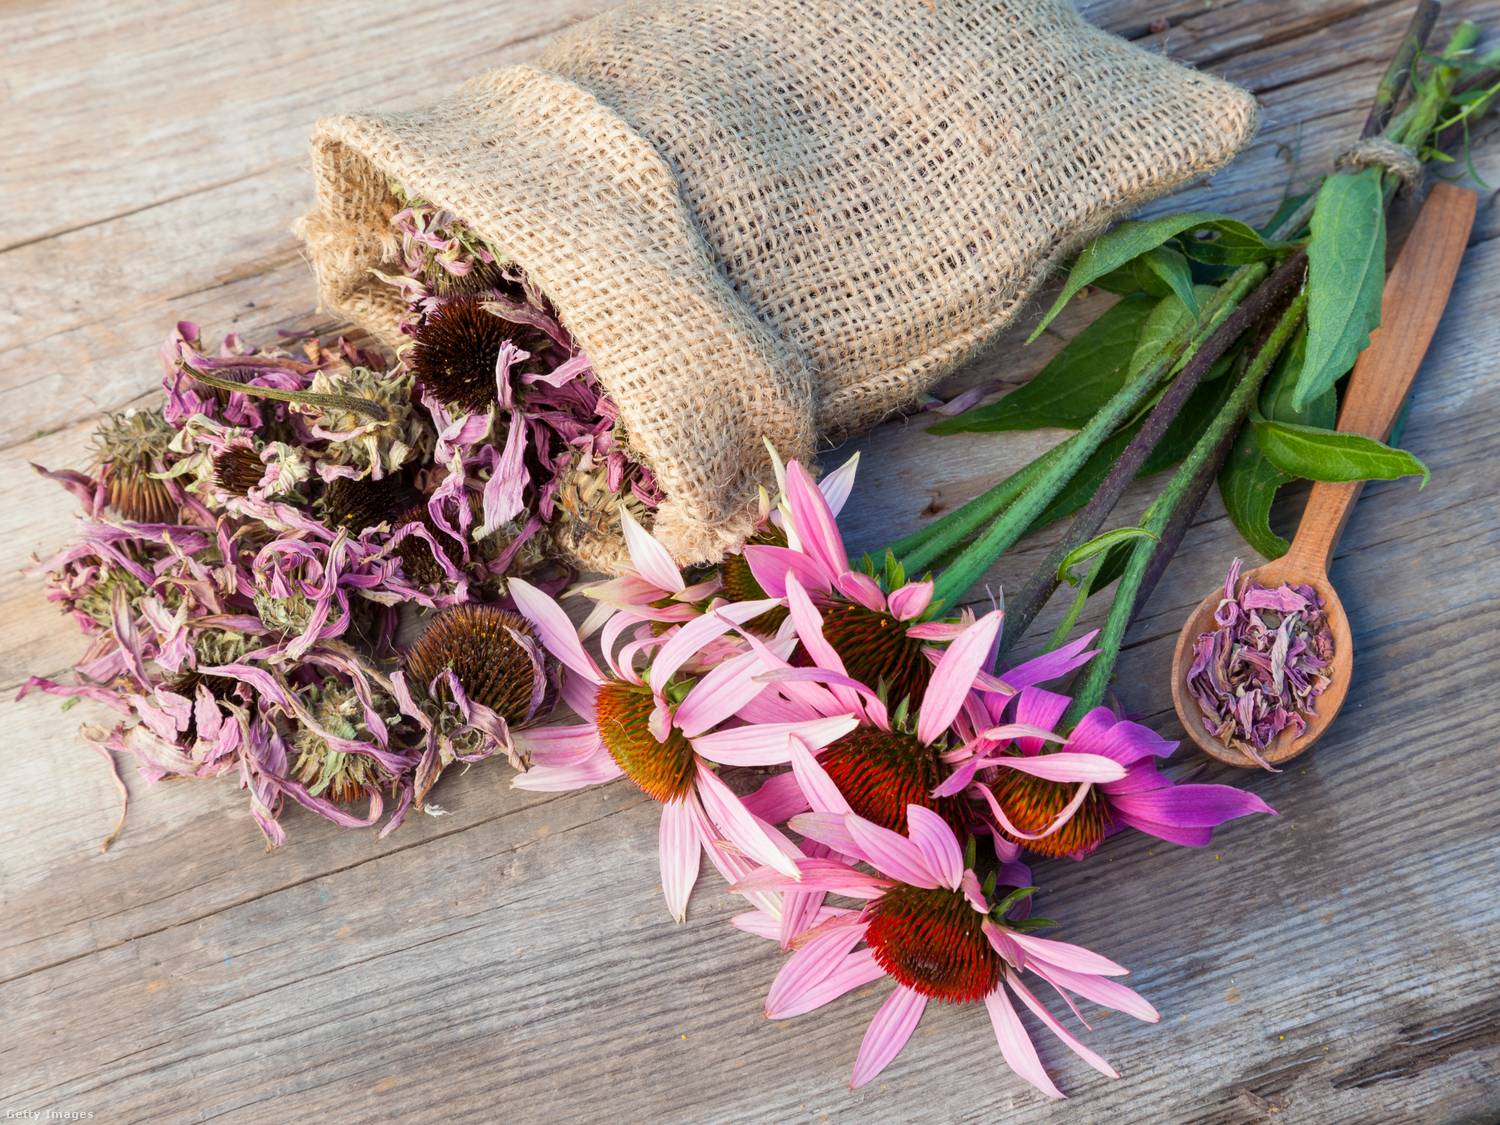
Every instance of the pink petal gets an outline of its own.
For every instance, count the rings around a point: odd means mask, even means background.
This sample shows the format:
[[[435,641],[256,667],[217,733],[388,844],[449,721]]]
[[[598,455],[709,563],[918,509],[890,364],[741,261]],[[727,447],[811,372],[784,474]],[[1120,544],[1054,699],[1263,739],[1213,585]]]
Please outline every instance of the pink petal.
[[[1072,972],[1100,976],[1118,976],[1128,974],[1129,970],[1113,961],[1083,947],[1070,943],[1016,932],[1014,939],[1026,952],[1032,964],[1041,964],[1058,967]]]
[[[851,1088],[859,1088],[874,1078],[891,1062],[907,1043],[925,1009],[927,1001],[923,995],[903,986],[899,986],[877,1012],[864,1036],[850,1081]]]
[[[873,612],[881,613],[885,611],[886,603],[884,595],[878,583],[870,575],[853,571],[840,574],[835,579],[834,585],[838,592],[851,601]]]
[[[834,577],[823,569],[819,563],[798,551],[777,546],[752,544],[743,548],[742,554],[757,584],[771,597],[784,597],[787,578],[794,576],[808,589],[824,592],[830,588]]]
[[[805,859],[799,862],[800,879],[792,879],[773,869],[761,867],[737,879],[730,887],[731,892],[741,894],[762,891],[822,890],[845,897],[866,900],[877,898],[891,888],[891,880],[858,871],[837,860],[827,859]]]
[[[965,870],[963,852],[948,823],[936,813],[922,806],[911,804],[907,806],[908,833],[910,840],[920,851],[928,869],[935,874],[941,883],[951,889],[958,889]]]
[[[802,993],[800,1000],[781,1009],[776,1018],[788,1018],[812,1011],[854,990],[885,977],[885,971],[875,960],[872,950],[864,949],[850,954],[836,969],[819,983],[808,988]]]
[[[819,491],[823,494],[830,512],[835,516],[839,514],[852,490],[859,461],[861,456],[857,451],[837,469],[823,477],[818,484]]]
[[[598,729],[592,724],[540,727],[515,733],[514,740],[518,750],[529,757],[534,766],[564,766],[581,764],[602,753],[607,754],[600,739]]]
[[[554,767],[542,765],[535,765],[512,778],[511,784],[514,788],[535,792],[557,792],[570,791],[604,783],[618,779],[623,773],[608,754],[594,756],[585,761],[576,764]]]
[[[913,886],[931,889],[943,885],[943,880],[930,868],[922,851],[906,837],[850,813],[845,817],[851,835],[860,850],[860,857],[886,875]]]
[[[820,749],[851,731],[858,725],[854,716],[836,716],[807,722],[755,724],[719,731],[697,737],[693,742],[694,749],[710,761],[732,766],[767,766],[785,764],[791,760],[791,740],[795,736],[806,745]]]
[[[625,542],[636,571],[660,590],[678,592],[684,589],[684,582],[680,572],[669,552],[636,521],[626,508],[621,507],[620,516]]]
[[[821,618],[806,592],[795,578],[789,577],[787,584],[787,603],[790,621],[806,653],[818,667],[847,675],[847,671],[841,659],[823,635]],[[850,688],[834,683],[827,688],[842,707],[853,713],[862,713],[860,693]]]
[[[946,730],[960,710],[968,693],[973,689],[975,677],[988,660],[1001,624],[1002,614],[998,611],[992,611],[959,636],[944,652],[935,669],[921,704],[917,724],[917,737],[923,744],[931,744]]]
[[[804,837],[822,844],[841,854],[854,857],[859,851],[849,832],[844,815],[828,812],[806,812],[797,814],[790,818],[787,826]]]
[[[702,761],[698,761],[696,787],[706,813],[730,841],[749,857],[795,880],[800,876],[797,863],[784,852],[744,806],[736,794]]]
[[[933,581],[922,581],[906,584],[890,594],[888,601],[888,611],[900,621],[909,621],[918,618],[925,612],[931,602],[934,586]]]
[[[748,810],[761,819],[774,824],[784,823],[791,817],[808,809],[809,805],[795,774],[788,772],[771,776],[755,791],[743,797],[742,802]]]
[[[966,869],[962,872],[959,886],[971,907],[978,913],[987,915],[991,906],[985,897],[978,877],[972,869]]]
[[[1105,1007],[1125,1013],[1145,1022],[1155,1023],[1161,1019],[1156,1009],[1135,992],[1117,981],[1103,977],[1071,972],[1052,965],[1033,966],[1033,970],[1059,990],[1068,990]]]
[[[832,512],[826,499],[813,482],[811,477],[799,462],[793,460],[786,465],[786,497],[789,509],[791,528],[801,551],[821,564],[829,574],[836,576],[849,571],[847,555]]]
[[[989,764],[1002,768],[1007,768],[1056,782],[1086,782],[1097,783],[1113,781],[1124,777],[1125,769],[1118,761],[1098,755],[1062,751],[1028,757],[1008,755],[991,759]]]
[[[851,814],[852,810],[831,778],[816,760],[807,746],[799,738],[791,738],[790,743],[790,758],[794,775],[812,810],[816,812],[843,815]],[[862,853],[855,853],[850,853],[856,858],[863,858]]]
[[[1053,1034],[1093,1068],[1110,1078],[1118,1078],[1119,1074],[1108,1062],[1081,1042],[1043,1006],[1021,980],[1018,974],[1012,969],[1006,969],[1006,982],[1029,1009]]]
[[[692,739],[728,720],[766,689],[756,678],[762,667],[761,658],[753,651],[720,662],[694,684],[675,712],[675,723],[688,738]]]
[[[652,662],[648,683],[657,695],[664,691],[672,676],[689,660],[733,627],[742,624],[779,605],[779,601],[768,599],[751,602],[737,603],[722,606],[706,615],[682,625],[658,650]]]
[[[1065,1096],[1053,1083],[1043,1067],[1035,1048],[1013,1007],[1003,987],[998,987],[985,998],[985,1003],[1003,1058],[1015,1073],[1050,1097],[1060,1099]]]
[[[1071,702],[1070,697],[1033,687],[1025,687],[1015,698],[1015,722],[1052,733]],[[1040,739],[1028,737],[1018,741],[1018,746],[1025,754],[1036,754],[1042,749],[1043,744]]]
[[[690,799],[663,803],[661,813],[659,855],[663,889],[669,910],[679,924],[684,921],[689,896],[698,877],[702,847],[690,805]]]
[[[786,1018],[794,1012],[787,1010],[798,1004],[807,989],[820,983],[833,973],[864,938],[864,925],[846,925],[830,929],[813,937],[790,955],[775,978],[767,995],[764,1009],[767,1017],[773,1019]]]
[[[981,925],[982,930],[992,947],[1007,964],[1022,969],[1026,964],[1025,954],[1013,940],[1013,932],[990,920],[986,919]]]
[[[545,593],[521,579],[512,577],[507,582],[508,593],[522,615],[533,625],[544,647],[567,667],[596,685],[602,682],[603,677],[598,668],[585,651],[571,622],[560,606]]]

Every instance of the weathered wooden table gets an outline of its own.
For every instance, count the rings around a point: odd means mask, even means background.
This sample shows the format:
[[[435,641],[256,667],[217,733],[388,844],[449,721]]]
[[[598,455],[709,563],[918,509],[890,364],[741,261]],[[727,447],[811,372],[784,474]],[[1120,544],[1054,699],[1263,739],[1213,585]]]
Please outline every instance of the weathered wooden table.
[[[1205,850],[1179,850],[1128,834],[1089,865],[1042,865],[1049,905],[1075,938],[1136,967],[1133,983],[1165,1013],[1157,1028],[1108,1015],[1091,1039],[1125,1075],[1111,1083],[1045,1044],[1072,1102],[1048,1104],[1003,1068],[986,1022],[971,1010],[932,1006],[907,1052],[871,1088],[851,1094],[844,1082],[873,1005],[871,991],[792,1022],[770,1024],[759,1013],[777,953],[724,925],[735,906],[710,875],[682,927],[666,923],[657,886],[655,809],[626,784],[564,796],[513,792],[498,762],[443,780],[443,818],[418,817],[385,841],[292,813],[288,845],[267,855],[232,782],[143,786],[132,775],[130,823],[108,855],[97,847],[118,811],[114,786],[52,699],[5,705],[0,769],[0,1109],[91,1114],[96,1120],[365,1120],[482,1114],[512,1121],[881,1119],[1423,1121],[1500,1115],[1495,798],[1500,549],[1500,404],[1493,392],[1500,221],[1485,207],[1454,298],[1419,383],[1406,443],[1432,466],[1434,481],[1369,487],[1334,568],[1360,645],[1357,683],[1332,737],[1281,776],[1235,774],[1283,814],[1230,826]],[[271,4],[29,0],[0,12],[0,349],[5,533],[0,541],[1,681],[7,699],[27,674],[61,672],[82,644],[18,569],[69,536],[72,501],[25,466],[79,462],[96,412],[153,400],[157,342],[179,316],[254,339],[315,324],[312,281],[287,227],[310,199],[302,141],[316,115],[335,107],[407,105],[527,50],[609,1]],[[1377,74],[1407,17],[1407,0],[1090,0],[1087,14],[1105,26],[1254,88],[1267,112],[1260,141],[1230,169],[1178,201],[1262,218],[1282,192],[1294,152],[1305,175],[1356,134]],[[865,439],[865,485],[850,507],[854,539],[872,542],[974,494],[1058,435],[931,439],[919,422],[894,422]],[[1132,635],[1118,690],[1124,704],[1173,729],[1166,675],[1172,637],[1188,608],[1243,547],[1211,502]],[[1023,350],[1015,332],[958,381],[1027,378],[1062,337]],[[1500,23],[1500,0],[1451,4],[1444,27],[1461,14]],[[1029,542],[993,578],[1014,582],[1047,546]],[[1500,147],[1491,144],[1480,163],[1500,183]]]

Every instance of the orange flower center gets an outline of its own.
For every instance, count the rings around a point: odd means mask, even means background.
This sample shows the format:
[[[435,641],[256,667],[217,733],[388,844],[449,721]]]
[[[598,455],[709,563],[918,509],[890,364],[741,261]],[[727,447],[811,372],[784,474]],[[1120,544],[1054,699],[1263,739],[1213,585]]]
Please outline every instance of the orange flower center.
[[[1035,833],[1045,830],[1076,795],[1077,784],[1046,780],[1015,770],[1002,770],[991,786],[996,799],[1013,825],[1022,832]],[[1112,822],[1108,804],[1097,787],[1093,787],[1077,810],[1059,830],[1040,839],[1020,840],[1001,830],[1002,835],[1036,854],[1052,857],[1081,855],[1093,851],[1103,839]]]
[[[649,730],[649,719],[655,703],[648,688],[617,681],[608,681],[600,687],[596,701],[596,724],[605,747],[623,772],[648,796],[663,803],[679,799],[691,791],[697,758],[686,738],[674,727],[664,742],[656,739]]]

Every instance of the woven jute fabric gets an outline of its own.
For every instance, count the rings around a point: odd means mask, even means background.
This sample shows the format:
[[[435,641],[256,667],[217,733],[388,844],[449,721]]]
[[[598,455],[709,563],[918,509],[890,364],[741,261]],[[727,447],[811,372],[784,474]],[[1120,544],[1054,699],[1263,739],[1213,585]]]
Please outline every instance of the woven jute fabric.
[[[300,224],[326,305],[394,343],[398,300],[371,272],[396,266],[391,183],[457,214],[546,291],[618,406],[629,446],[655,473],[666,495],[654,531],[683,562],[711,560],[750,531],[756,485],[769,477],[764,438],[787,456],[809,456],[817,436],[841,437],[906,406],[1008,324],[1052,268],[1116,217],[1227,162],[1252,135],[1258,114],[1249,94],[1092,28],[1063,0],[641,0],[573,27],[533,61],[482,75],[441,101],[410,113],[336,116],[320,122],[312,139],[317,206]],[[606,536],[583,545],[584,561],[606,569],[619,561],[617,542]]]

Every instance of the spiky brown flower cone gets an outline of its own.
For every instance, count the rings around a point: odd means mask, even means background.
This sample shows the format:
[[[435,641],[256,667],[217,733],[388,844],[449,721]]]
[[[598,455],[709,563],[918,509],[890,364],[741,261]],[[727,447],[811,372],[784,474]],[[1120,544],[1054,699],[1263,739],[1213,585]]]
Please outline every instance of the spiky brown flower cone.
[[[989,994],[999,982],[1002,962],[981,929],[984,916],[975,911],[961,891],[898,885],[870,903],[866,937],[877,963],[896,980],[927,997],[953,1003],[977,1001]]]
[[[107,504],[116,514],[128,521],[151,524],[177,523],[180,513],[180,506],[173,496],[167,482],[151,475],[151,465],[135,462],[110,463],[103,471],[107,489]]]
[[[409,534],[395,546],[406,576],[420,585],[427,586],[439,584],[445,580],[446,573],[427,540],[414,533]],[[401,514],[393,523],[397,528],[413,522],[420,523],[439,545],[450,564],[459,565],[462,557],[458,547],[446,533],[438,528],[424,504],[418,505]]]
[[[929,794],[945,778],[934,749],[921,744],[913,735],[900,731],[884,731],[874,727],[858,727],[831,744],[818,759],[856,814],[890,829],[904,833],[908,830],[906,807],[912,803],[929,809],[944,817],[961,839],[966,831],[963,802],[957,798],[934,798]]]
[[[266,467],[259,456],[253,449],[242,446],[230,446],[213,459],[215,482],[227,493],[237,496],[245,496],[262,481]]]
[[[404,515],[423,502],[421,494],[401,477],[387,476],[379,480],[338,478],[327,484],[320,501],[324,520],[331,525],[346,527],[357,534],[382,522],[388,522],[395,526]]]
[[[836,601],[822,611],[824,635],[838,654],[850,676],[873,688],[885,682],[888,702],[893,706],[908,698],[913,713],[920,704],[931,677],[933,667],[921,642],[906,635],[907,624],[886,613],[874,611],[850,602]]]
[[[550,338],[538,330],[505,320],[485,310],[480,297],[466,296],[446,301],[429,314],[418,329],[408,357],[419,387],[442,402],[472,412],[482,411],[498,400],[495,368],[502,344],[509,341],[533,356],[515,369],[522,373],[540,373],[544,366],[534,358],[551,346]]]
[[[441,673],[451,669],[469,700],[488,706],[510,724],[519,724],[532,716],[532,701],[539,672],[528,649],[516,639],[518,635],[535,644],[535,634],[530,624],[519,615],[489,604],[469,604],[448,608],[434,615],[404,658],[404,668],[414,690],[425,695]],[[438,698],[444,697],[445,689],[440,681],[437,686]]]

